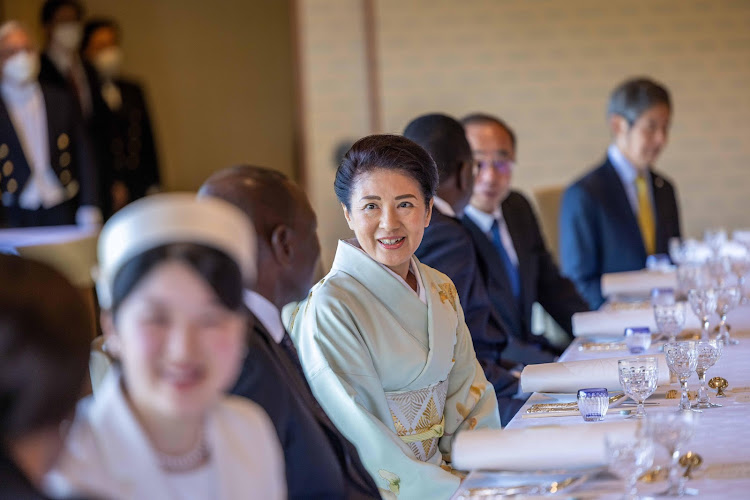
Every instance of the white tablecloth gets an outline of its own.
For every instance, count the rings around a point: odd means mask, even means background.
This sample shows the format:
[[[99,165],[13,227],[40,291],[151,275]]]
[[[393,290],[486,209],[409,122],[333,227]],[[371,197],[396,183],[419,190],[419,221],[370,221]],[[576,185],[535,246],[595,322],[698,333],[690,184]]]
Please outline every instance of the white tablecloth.
[[[689,482],[689,486],[700,490],[699,498],[733,499],[750,498],[750,476],[736,479],[715,479],[713,473],[720,464],[750,464],[750,307],[744,306],[729,314],[728,321],[733,327],[733,332],[740,341],[739,345],[726,347],[720,360],[707,372],[707,379],[720,375],[729,381],[728,398],[714,399],[715,390],[710,392],[714,401],[721,403],[723,407],[703,411],[696,434],[684,451],[691,450],[703,456],[704,464],[694,475],[695,479]],[[533,403],[554,402],[550,398],[535,393],[509,424],[508,429],[515,429],[554,424],[559,425],[578,424],[582,422],[581,416],[566,416],[542,418],[522,418],[527,408]],[[580,351],[581,339],[577,339],[566,351],[561,359],[565,361],[612,357],[628,357],[626,353]],[[680,389],[676,383],[669,387],[660,388],[649,400],[665,407],[676,407],[679,400],[663,398],[669,388]],[[627,418],[615,410],[606,416],[605,421],[618,421]],[[691,391],[699,388],[696,374],[689,381]],[[664,488],[666,483],[649,486],[649,491],[657,491]],[[666,453],[662,451],[659,457],[661,463],[666,464],[667,460]],[[708,477],[707,467],[711,467],[711,477]],[[611,498],[608,494],[601,498]]]

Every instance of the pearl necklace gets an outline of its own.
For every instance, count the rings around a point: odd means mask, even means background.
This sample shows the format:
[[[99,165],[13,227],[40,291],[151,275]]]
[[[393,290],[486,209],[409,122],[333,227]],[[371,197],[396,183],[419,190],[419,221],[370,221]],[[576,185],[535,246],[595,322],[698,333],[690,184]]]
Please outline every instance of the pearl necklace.
[[[157,457],[160,468],[166,472],[171,473],[182,473],[191,471],[197,468],[201,465],[206,462],[210,454],[208,446],[202,435],[198,444],[193,450],[181,455],[173,455],[167,454],[157,451]]]

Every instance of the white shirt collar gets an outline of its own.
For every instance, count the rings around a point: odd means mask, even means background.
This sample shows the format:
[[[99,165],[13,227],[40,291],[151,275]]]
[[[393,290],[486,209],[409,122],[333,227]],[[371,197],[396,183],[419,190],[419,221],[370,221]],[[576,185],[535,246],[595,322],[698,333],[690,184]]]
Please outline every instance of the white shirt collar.
[[[450,217],[457,218],[457,214],[448,202],[437,196],[434,196],[433,199],[434,205],[433,203],[433,208],[438,210],[442,214]]]
[[[280,312],[278,308],[266,298],[254,291],[250,290],[244,290],[243,294],[245,304],[272,337],[276,343],[280,343],[282,340],[286,331],[283,325]]]
[[[629,185],[633,184],[638,176],[639,172],[618,148],[615,144],[611,144],[608,149],[608,157],[621,180],[625,185]],[[649,172],[647,168],[645,175],[646,175],[647,181],[649,178]]]
[[[468,205],[464,212],[484,233],[490,233],[493,224],[496,220],[500,222],[503,218],[502,210],[500,206],[491,214],[489,214],[476,208],[471,205]]]
[[[53,45],[50,45],[46,52],[48,56],[60,73],[67,77],[71,69],[71,66],[75,63],[78,56],[73,51],[73,53],[60,49]]]

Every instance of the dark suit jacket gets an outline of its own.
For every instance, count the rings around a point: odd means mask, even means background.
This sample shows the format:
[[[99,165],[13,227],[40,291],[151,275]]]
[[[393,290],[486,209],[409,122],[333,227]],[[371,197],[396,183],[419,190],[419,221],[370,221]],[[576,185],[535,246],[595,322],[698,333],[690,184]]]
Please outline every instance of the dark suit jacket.
[[[231,393],[249,398],[261,406],[269,415],[276,428],[285,456],[288,497],[294,499],[380,499],[376,485],[360,461],[356,449],[338,431],[317,405],[304,377],[290,358],[256,319],[252,317],[254,325],[248,336],[249,350],[238,379]]]
[[[497,395],[503,425],[507,424],[523,403],[523,401],[511,398],[518,391],[518,381],[503,365],[501,354],[507,346],[508,338],[508,330],[502,319],[493,308],[477,263],[476,252],[470,235],[458,219],[445,215],[434,208],[430,224],[425,230],[421,244],[415,254],[420,261],[446,274],[453,282],[457,290],[467,326],[471,334],[478,361],[483,368],[488,381],[493,384]]]
[[[45,105],[49,142],[49,156],[51,167],[63,186],[70,194],[77,193],[74,199],[76,203],[99,206],[96,165],[89,140],[79,112],[75,103],[67,93],[52,86],[41,84]],[[4,210],[0,207],[0,225],[18,226],[19,214],[18,198],[32,173],[4,101],[0,98],[0,189]],[[76,219],[72,218],[62,223],[74,224]]]
[[[124,183],[129,189],[131,200],[142,198],[150,187],[159,187],[160,179],[158,160],[149,112],[143,92],[139,85],[127,80],[119,79],[114,82],[120,90],[122,101],[121,107],[117,110],[108,109],[108,128],[107,142],[113,179]]]
[[[49,498],[34,486],[2,448],[0,444],[0,500],[48,500]]]
[[[560,251],[562,270],[565,275],[571,278],[592,309],[598,308],[603,302],[600,282],[602,274],[606,273],[637,270],[644,268],[647,255],[638,224],[619,176],[608,158],[603,164],[588,173],[568,187],[562,197],[560,216]],[[652,170],[651,175],[656,227],[656,253],[668,253],[668,238],[680,236],[679,216],[674,187],[665,177]]]
[[[577,293],[573,284],[567,279],[562,277],[558,268],[546,247],[537,219],[528,200],[520,192],[512,191],[500,206],[518,258],[521,292],[520,306],[513,296],[509,280],[496,249],[485,233],[468,217],[463,218],[477,248],[480,267],[487,280],[487,287],[495,306],[521,345],[509,346],[508,356],[520,357],[519,361],[526,362],[550,361],[557,352],[542,338],[531,334],[531,316],[533,303],[538,301],[563,329],[572,337],[571,317],[573,313],[588,310],[586,303]],[[542,347],[546,354],[524,348],[529,345]]]

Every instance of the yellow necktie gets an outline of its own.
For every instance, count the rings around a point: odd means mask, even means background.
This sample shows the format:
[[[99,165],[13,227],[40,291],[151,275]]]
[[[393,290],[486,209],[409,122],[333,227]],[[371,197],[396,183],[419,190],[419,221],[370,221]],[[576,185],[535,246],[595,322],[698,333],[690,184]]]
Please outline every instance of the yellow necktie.
[[[653,209],[647,183],[646,177],[642,175],[638,175],[636,179],[636,184],[638,199],[638,223],[647,254],[650,255],[655,253],[655,225]]]

